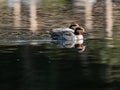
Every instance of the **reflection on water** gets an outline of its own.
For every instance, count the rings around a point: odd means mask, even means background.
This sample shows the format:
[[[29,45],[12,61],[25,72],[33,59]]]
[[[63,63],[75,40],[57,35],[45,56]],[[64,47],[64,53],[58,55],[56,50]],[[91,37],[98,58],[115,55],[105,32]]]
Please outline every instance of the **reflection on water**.
[[[113,14],[112,5],[112,1],[110,0],[106,0],[106,6],[107,4],[106,8],[107,12],[106,10],[106,15],[107,21],[106,19],[107,24],[106,28],[107,36],[108,38],[112,38],[113,32],[112,33],[113,25]]]
[[[112,90],[118,90],[119,86],[120,77],[119,74],[119,66],[120,62],[119,61],[119,57],[118,53],[120,53],[119,51],[119,47],[107,47],[105,44],[106,41],[102,39],[91,39],[86,42],[88,43],[86,49],[83,53],[78,53],[76,49],[74,48],[61,48],[57,46],[50,41],[40,41],[36,44],[25,43],[21,44],[21,42],[17,42],[17,45],[14,41],[14,45],[1,45],[0,48],[0,84],[1,90],[6,90],[11,89],[18,90],[29,90],[40,89],[45,90],[52,89],[50,90],[72,89],[70,90],[78,89],[95,90],[101,89],[105,90],[109,90],[110,87],[111,89]],[[118,51],[116,54],[114,51]]]
[[[77,52],[82,53],[85,51],[86,46],[84,42],[84,40],[80,39],[82,40],[77,40],[73,41],[67,40],[68,41],[64,40],[63,41],[61,40],[51,42],[60,48],[76,48]]]
[[[13,5],[14,10],[13,8],[14,12],[13,10],[14,16],[14,25],[17,29],[18,28],[21,26],[20,20],[21,22],[21,5],[20,0],[14,0]]]
[[[36,8],[37,10],[36,5],[37,4],[36,0],[31,0],[30,3],[30,21],[31,25],[30,26],[30,30],[35,31],[37,30],[37,15]]]
[[[97,90],[101,89],[104,90],[119,90],[120,78],[120,60],[119,62],[120,54],[120,31],[119,33],[120,25],[120,4],[119,0],[0,0],[0,90],[8,90],[12,89],[17,90],[56,90],[67,89],[74,90],[78,89]],[[75,21],[82,25],[87,31],[89,35],[86,41],[75,42],[65,41],[61,42],[57,41],[52,41],[50,37],[49,32],[51,29],[58,28],[68,27],[72,21]],[[79,49],[83,48],[84,46],[83,52],[79,54]]]
[[[1,12],[0,15],[0,26],[1,28],[20,29],[24,29],[29,30],[35,33],[49,31],[54,28],[58,28],[67,27],[72,21],[76,21],[84,27],[85,27],[88,32],[90,33],[90,37],[93,38],[102,38],[100,37],[111,38],[115,36],[113,36],[113,32],[115,29],[118,33],[119,25],[118,26],[119,21],[119,7],[117,3],[119,3],[117,1],[107,0],[106,1],[102,0],[103,1],[97,0],[69,0],[71,1],[65,0],[51,0],[53,1],[45,0],[7,0],[6,2],[4,1],[0,1],[1,6],[0,7]]]

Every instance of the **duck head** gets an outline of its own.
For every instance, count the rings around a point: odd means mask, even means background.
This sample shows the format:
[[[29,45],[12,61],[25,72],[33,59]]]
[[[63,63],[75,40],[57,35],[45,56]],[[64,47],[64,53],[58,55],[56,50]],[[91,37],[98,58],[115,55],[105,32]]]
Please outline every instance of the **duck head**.
[[[80,26],[75,22],[72,22],[70,26],[68,27],[73,30],[74,30],[78,27]]]
[[[82,35],[83,33],[83,32],[82,28],[78,27],[77,27],[74,32],[75,35]]]

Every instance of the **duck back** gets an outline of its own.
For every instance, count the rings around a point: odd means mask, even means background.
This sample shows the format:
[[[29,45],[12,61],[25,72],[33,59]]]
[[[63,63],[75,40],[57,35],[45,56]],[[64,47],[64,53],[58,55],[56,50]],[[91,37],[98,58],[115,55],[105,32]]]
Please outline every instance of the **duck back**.
[[[78,36],[80,35],[75,35],[73,30],[68,28],[62,29],[64,28],[60,28],[56,29],[53,29],[51,33],[51,38],[54,40],[70,40],[83,39],[83,36],[82,35]]]

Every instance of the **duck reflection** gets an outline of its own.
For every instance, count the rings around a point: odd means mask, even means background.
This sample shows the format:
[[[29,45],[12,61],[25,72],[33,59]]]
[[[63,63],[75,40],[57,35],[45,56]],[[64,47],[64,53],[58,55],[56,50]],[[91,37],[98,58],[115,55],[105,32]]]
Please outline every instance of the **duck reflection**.
[[[72,40],[74,41],[70,40],[61,40],[53,41],[52,43],[56,45],[57,47],[62,48],[73,48],[77,49],[78,52],[81,53],[85,51],[86,46],[84,40],[83,39],[81,40]]]

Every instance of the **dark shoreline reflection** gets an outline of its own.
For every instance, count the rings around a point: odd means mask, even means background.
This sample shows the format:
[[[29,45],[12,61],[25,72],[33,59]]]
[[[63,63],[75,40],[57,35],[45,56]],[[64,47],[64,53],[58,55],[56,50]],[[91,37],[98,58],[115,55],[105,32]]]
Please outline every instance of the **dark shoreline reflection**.
[[[0,84],[1,90],[6,90],[10,89],[19,90],[40,90],[38,89],[47,90],[59,90],[64,89],[62,90],[68,89],[73,90],[77,89],[96,90],[100,89],[105,90],[109,90],[111,87],[111,90],[117,90],[118,88],[119,80],[115,80],[115,77],[113,82],[108,82],[109,80],[107,82],[107,74],[109,65],[106,63],[96,63],[93,61],[89,61],[92,60],[85,57],[95,56],[92,53],[86,56],[86,54],[78,54],[74,48],[57,48],[59,47],[53,44],[44,42],[34,45],[27,44],[19,45],[1,45],[0,48]]]

